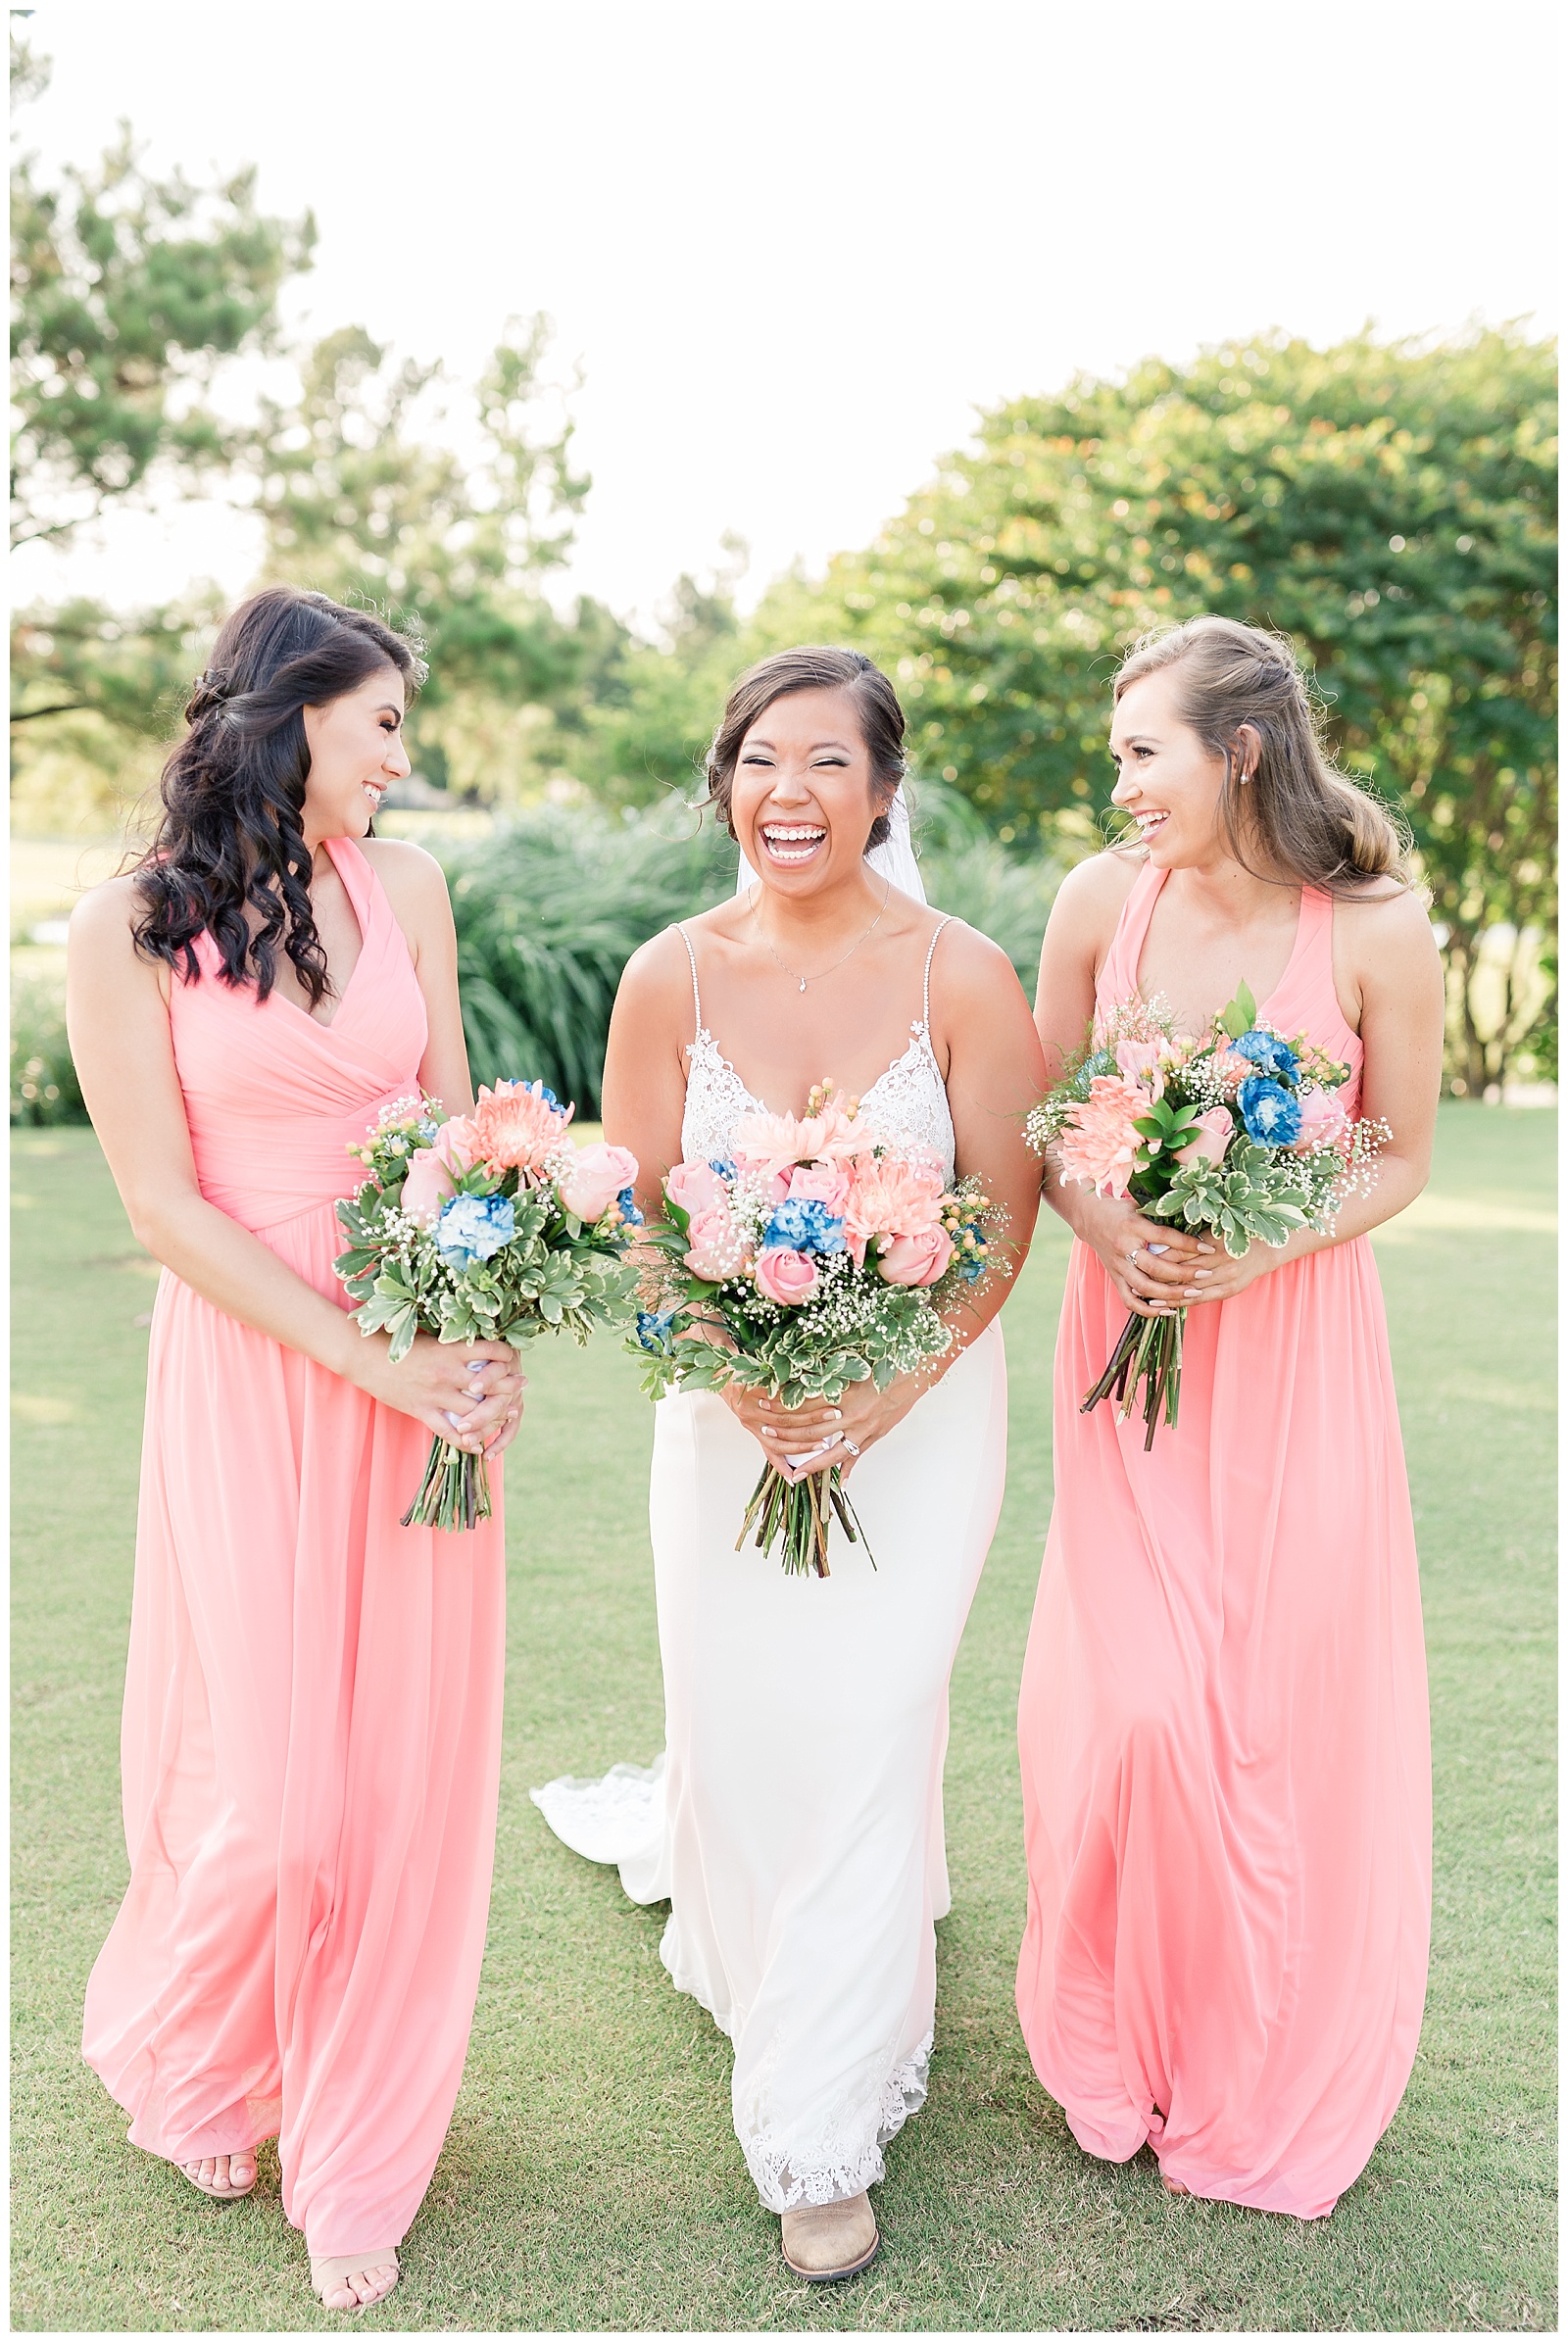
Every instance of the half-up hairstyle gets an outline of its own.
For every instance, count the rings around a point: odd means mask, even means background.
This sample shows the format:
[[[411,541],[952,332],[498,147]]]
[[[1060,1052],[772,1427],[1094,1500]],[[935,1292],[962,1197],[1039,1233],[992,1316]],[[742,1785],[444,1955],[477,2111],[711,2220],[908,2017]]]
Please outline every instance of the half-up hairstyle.
[[[227,618],[184,711],[188,728],[163,767],[163,817],[153,845],[137,869],[137,892],[144,908],[134,930],[136,949],[195,981],[201,972],[194,942],[205,931],[218,947],[222,980],[234,986],[253,983],[264,1000],[273,987],[281,947],[315,1008],[330,989],[325,958],[311,912],[312,856],[301,826],[310,759],[303,710],[343,697],[389,665],[416,692],[427,669],[412,643],[368,612],[344,607],[319,594],[281,585],[257,593]]]
[[[735,682],[706,756],[707,804],[711,805],[732,838],[731,800],[734,774],[743,741],[767,707],[783,696],[808,689],[846,689],[855,702],[875,782],[891,796],[906,775],[905,715],[892,683],[867,656],[854,649],[808,646],[776,653],[752,667]],[[890,834],[889,814],[884,810],[871,822],[865,852],[886,842]]]
[[[1128,653],[1113,683],[1117,703],[1131,684],[1153,671],[1173,670],[1179,715],[1227,765],[1218,809],[1223,835],[1234,857],[1251,871],[1249,854],[1260,854],[1266,866],[1252,875],[1317,888],[1333,895],[1351,895],[1382,876],[1408,887],[1407,838],[1384,805],[1337,769],[1324,743],[1321,716],[1291,644],[1281,635],[1220,616],[1200,614],[1181,625],[1146,634]],[[1247,724],[1261,743],[1255,766],[1247,774],[1239,734]]]

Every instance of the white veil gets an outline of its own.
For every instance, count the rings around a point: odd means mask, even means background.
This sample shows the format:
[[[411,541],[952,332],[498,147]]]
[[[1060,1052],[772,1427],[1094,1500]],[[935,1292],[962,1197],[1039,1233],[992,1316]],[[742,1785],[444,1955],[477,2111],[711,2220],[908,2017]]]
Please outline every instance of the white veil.
[[[927,899],[912,847],[909,816],[902,784],[896,793],[889,814],[891,834],[885,843],[872,849],[866,856],[869,865],[883,875],[896,887],[922,904]],[[745,892],[758,878],[743,852],[740,857],[736,892]]]

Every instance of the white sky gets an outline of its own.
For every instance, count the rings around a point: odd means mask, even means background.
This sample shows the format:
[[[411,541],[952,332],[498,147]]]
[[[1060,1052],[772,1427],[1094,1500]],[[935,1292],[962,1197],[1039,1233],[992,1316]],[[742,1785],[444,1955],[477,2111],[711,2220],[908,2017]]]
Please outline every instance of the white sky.
[[[582,362],[577,449],[595,483],[569,580],[626,613],[651,612],[678,570],[710,568],[726,528],[751,542],[750,595],[785,564],[863,542],[970,430],[977,405],[1277,324],[1319,341],[1359,327],[1420,333],[1528,315],[1554,330],[1554,11],[1509,6],[1120,5],[858,4],[430,6],[82,5],[45,0],[32,24],[55,79],[21,130],[47,161],[91,159],[128,115],[157,167],[259,164],[264,208],[318,213],[317,268],[288,295],[289,321],[313,333],[359,320],[405,352],[473,371],[510,313],[552,312],[562,360]],[[240,589],[255,558],[247,524],[220,512],[122,520],[60,565],[34,554],[13,579],[22,595],[70,585],[123,601],[160,598],[203,572]]]

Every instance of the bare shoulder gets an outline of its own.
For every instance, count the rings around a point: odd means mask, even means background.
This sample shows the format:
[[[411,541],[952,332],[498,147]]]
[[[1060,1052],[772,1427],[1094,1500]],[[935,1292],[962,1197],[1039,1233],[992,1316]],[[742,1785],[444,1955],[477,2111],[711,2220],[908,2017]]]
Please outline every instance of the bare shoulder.
[[[1060,881],[1055,900],[1081,918],[1102,914],[1118,915],[1145,865],[1145,855],[1114,847],[1089,856],[1072,866]]]
[[[1417,890],[1385,880],[1356,894],[1337,897],[1335,904],[1336,938],[1356,969],[1367,972],[1405,969],[1418,964],[1437,963],[1438,950],[1425,900]]]
[[[76,965],[131,962],[137,960],[132,934],[142,909],[134,871],[102,882],[84,894],[73,909],[70,921],[70,952]]]
[[[966,1004],[997,1000],[999,991],[1024,998],[1015,968],[1000,945],[956,916],[951,916],[940,928],[931,962],[933,996],[939,991],[945,1000],[961,999]]]
[[[644,1018],[683,1015],[689,1022],[692,1011],[692,972],[687,947],[676,927],[668,927],[642,944],[625,964],[617,994],[617,1004]]]
[[[366,838],[356,843],[394,903],[405,899],[411,905],[450,900],[446,874],[439,860],[425,849],[409,840],[393,838]]]

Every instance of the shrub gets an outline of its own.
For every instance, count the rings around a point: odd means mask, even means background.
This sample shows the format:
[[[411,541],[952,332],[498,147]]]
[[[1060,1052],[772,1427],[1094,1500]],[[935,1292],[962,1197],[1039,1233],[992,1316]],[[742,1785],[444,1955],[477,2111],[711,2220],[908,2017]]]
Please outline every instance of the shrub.
[[[457,925],[464,1022],[475,1084],[503,1078],[541,1078],[587,1116],[599,1113],[604,1049],[615,991],[627,959],[652,934],[721,900],[734,884],[734,848],[709,825],[695,831],[690,815],[612,821],[593,811],[553,807],[517,816],[479,841],[429,842],[447,870]]]
[[[987,839],[955,850],[934,850],[921,854],[921,874],[929,899],[938,908],[962,919],[1000,945],[1011,960],[1031,1004],[1034,998],[1042,941],[1060,872],[1052,860],[1017,860]]]
[[[10,1115],[12,1125],[30,1126],[86,1122],[87,1116],[67,1040],[63,992],[58,984],[32,977],[14,986],[12,1001]]]

